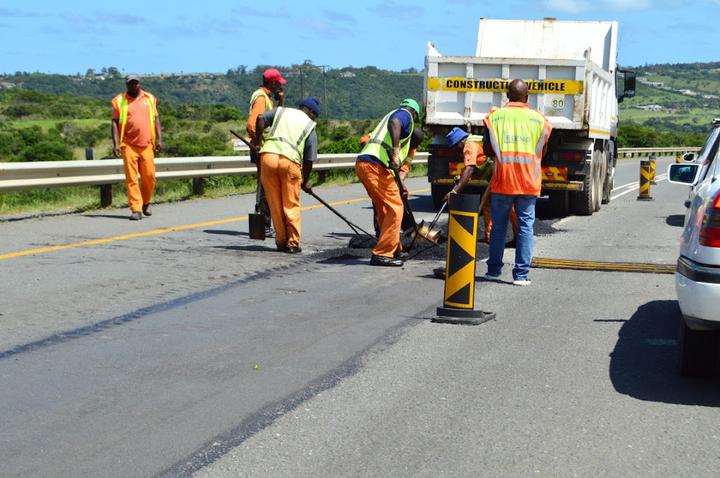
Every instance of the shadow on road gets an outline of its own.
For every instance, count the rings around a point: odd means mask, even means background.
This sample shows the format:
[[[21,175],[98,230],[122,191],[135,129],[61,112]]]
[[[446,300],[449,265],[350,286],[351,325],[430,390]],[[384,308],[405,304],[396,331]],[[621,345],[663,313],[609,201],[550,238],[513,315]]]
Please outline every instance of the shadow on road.
[[[676,300],[651,301],[639,307],[630,319],[620,329],[617,345],[611,354],[610,369],[610,378],[616,391],[641,400],[668,403],[714,407],[720,407],[720,382],[716,380],[701,380],[687,379],[680,376],[677,371],[678,338],[680,321],[680,311]]]
[[[125,215],[115,214],[83,214],[82,217],[93,218],[100,218],[121,219],[127,221],[129,220],[129,214]]]
[[[209,234],[223,235],[238,236],[242,236],[249,237],[249,233],[244,231],[228,230],[205,230],[202,232]]]
[[[214,248],[219,249],[223,249],[233,251],[249,251],[272,252],[276,252],[280,253],[275,246],[272,247],[260,245],[244,245],[242,246],[214,246]]]
[[[684,222],[685,216],[680,214],[675,214],[677,215],[671,215],[667,216],[666,220],[666,224],[670,226],[678,227],[682,227],[684,226]]]

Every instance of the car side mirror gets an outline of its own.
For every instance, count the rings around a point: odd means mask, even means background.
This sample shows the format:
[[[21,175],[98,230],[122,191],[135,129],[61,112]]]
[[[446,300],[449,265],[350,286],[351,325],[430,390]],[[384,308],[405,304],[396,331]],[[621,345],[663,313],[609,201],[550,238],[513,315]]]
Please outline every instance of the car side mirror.
[[[685,153],[682,158],[684,162],[693,162],[695,159],[695,153],[691,152],[687,153]]]
[[[696,164],[671,164],[668,169],[668,182],[678,184],[689,185],[694,184],[700,166]]]

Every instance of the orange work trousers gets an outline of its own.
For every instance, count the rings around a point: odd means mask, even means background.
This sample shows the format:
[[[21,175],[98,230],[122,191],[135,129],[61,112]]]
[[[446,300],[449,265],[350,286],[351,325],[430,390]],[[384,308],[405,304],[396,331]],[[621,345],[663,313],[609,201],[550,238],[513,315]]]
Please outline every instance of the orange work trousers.
[[[124,164],[124,169],[129,206],[132,212],[141,212],[144,205],[149,204],[152,198],[153,193],[156,181],[156,177],[154,159],[154,148],[152,144],[143,147],[139,147],[126,144],[121,144],[120,148]]]
[[[269,207],[272,221],[275,226],[275,241],[278,248],[282,249],[286,247],[300,247],[301,225],[300,194],[302,175],[301,166],[285,157],[274,153],[262,153],[260,157],[261,173],[261,181]]]
[[[399,190],[395,181],[392,171],[386,168],[382,164],[366,161],[357,161],[355,165],[356,173],[371,199],[375,209],[380,230],[380,234],[376,245],[371,253],[378,256],[393,257],[396,252],[402,251],[400,240],[400,232],[403,213],[403,205]]]
[[[485,229],[484,232],[484,237],[486,242],[489,242],[491,230],[492,230],[491,201],[492,191],[488,197],[483,207],[482,211],[484,222]],[[513,238],[516,239],[518,234],[518,224],[514,206],[512,206],[510,214],[510,221],[513,233]]]

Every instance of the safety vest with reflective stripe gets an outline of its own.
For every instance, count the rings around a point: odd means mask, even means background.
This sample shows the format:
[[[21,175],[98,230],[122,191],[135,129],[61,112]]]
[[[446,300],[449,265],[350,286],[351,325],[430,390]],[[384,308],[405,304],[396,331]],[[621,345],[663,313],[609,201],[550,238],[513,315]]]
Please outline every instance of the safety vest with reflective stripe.
[[[263,136],[263,144],[259,153],[271,152],[284,156],[294,162],[301,164],[305,142],[308,137],[317,124],[309,118],[309,116],[299,109],[280,107],[276,110],[272,126],[264,131]]]
[[[360,153],[362,155],[370,155],[378,159],[385,167],[389,167],[389,162],[393,148],[392,139],[388,125],[390,118],[397,110],[395,110],[386,115],[371,133],[370,139]],[[411,123],[410,134],[405,138],[401,138],[399,144],[402,163],[407,162],[412,160],[407,158],[414,127],[414,123],[411,115]],[[410,115],[411,114],[402,108],[400,109]]]
[[[121,144],[123,142],[126,124],[127,123],[129,102],[126,97],[126,93],[121,93],[114,98],[113,102],[117,107],[119,114],[120,136],[119,140]],[[149,113],[151,133],[151,140],[154,147],[156,143],[155,110],[156,100],[154,96],[148,92],[142,91],[147,100]]]
[[[252,110],[252,107],[256,99],[262,95],[265,99],[265,111],[269,111],[269,110],[273,109],[274,105],[271,99],[267,93],[264,88],[260,87],[252,94],[250,101],[250,110]]]
[[[544,147],[548,141],[552,128],[544,116],[524,103],[511,102],[507,106],[497,110],[486,117],[484,121],[496,158],[494,162],[491,188],[494,193],[513,195],[528,195],[539,196],[542,186],[541,161]]]

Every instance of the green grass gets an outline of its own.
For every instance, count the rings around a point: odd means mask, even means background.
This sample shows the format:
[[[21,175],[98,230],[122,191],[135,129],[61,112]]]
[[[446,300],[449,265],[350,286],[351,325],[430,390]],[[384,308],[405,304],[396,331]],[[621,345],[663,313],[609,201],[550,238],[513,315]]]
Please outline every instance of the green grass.
[[[106,123],[108,127],[108,135],[110,135],[110,120],[109,116],[107,120],[93,119],[53,119],[31,120],[23,120],[9,121],[8,124],[19,129],[37,126],[41,127],[45,131],[54,128],[61,123],[70,123],[82,128],[95,127]]]

